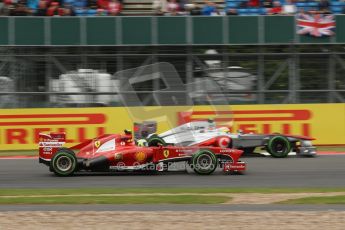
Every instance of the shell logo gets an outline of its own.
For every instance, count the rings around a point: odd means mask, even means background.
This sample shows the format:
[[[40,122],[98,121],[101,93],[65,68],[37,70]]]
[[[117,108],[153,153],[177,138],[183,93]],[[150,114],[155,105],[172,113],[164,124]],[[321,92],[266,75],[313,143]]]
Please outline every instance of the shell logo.
[[[136,160],[139,162],[143,162],[147,157],[146,153],[141,151],[142,152],[137,152],[135,155]]]
[[[116,161],[117,160],[122,160],[123,158],[123,154],[121,153],[115,153],[114,157]]]

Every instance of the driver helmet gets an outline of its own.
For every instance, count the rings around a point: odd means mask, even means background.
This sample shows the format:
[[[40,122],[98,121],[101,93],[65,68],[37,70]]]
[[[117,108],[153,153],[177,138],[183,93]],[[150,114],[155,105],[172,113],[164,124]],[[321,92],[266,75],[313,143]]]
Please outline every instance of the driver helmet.
[[[230,133],[230,129],[227,127],[220,127],[219,130],[220,132],[229,133]]]
[[[141,147],[145,147],[148,146],[148,142],[144,139],[139,139],[137,142],[137,146]]]
[[[124,132],[126,135],[131,135],[132,133],[132,131],[127,129],[125,129]]]

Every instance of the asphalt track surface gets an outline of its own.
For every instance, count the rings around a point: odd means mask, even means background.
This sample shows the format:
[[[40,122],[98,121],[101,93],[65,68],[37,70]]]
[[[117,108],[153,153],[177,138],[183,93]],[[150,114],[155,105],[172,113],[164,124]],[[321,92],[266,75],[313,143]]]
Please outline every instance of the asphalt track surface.
[[[175,172],[159,173],[155,175],[124,173],[117,174],[113,173],[80,173],[75,176],[66,178],[53,176],[45,165],[39,164],[37,159],[8,160],[0,159],[0,188],[52,188],[113,187],[113,188],[148,187],[249,187],[345,187],[345,155],[324,155],[311,158],[303,158],[291,156],[284,159],[277,159],[269,157],[246,158],[242,159],[247,162],[247,172],[243,175],[224,175],[222,172],[207,176],[202,176],[191,173],[179,172]]]

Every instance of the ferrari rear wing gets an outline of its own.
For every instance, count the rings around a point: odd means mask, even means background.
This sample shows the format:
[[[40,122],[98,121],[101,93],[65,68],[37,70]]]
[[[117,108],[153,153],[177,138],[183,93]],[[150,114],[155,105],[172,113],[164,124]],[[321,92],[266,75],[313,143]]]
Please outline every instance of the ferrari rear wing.
[[[50,161],[53,156],[57,151],[60,148],[65,144],[66,140],[66,134],[62,132],[61,133],[57,132],[55,133],[51,132],[53,133],[39,133],[39,158],[40,162],[50,162]]]

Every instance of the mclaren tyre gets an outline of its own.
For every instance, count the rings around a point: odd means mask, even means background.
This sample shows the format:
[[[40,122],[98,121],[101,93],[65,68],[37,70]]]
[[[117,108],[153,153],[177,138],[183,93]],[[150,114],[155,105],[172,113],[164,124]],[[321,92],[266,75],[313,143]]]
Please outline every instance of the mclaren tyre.
[[[286,137],[282,136],[274,136],[270,138],[267,144],[267,150],[271,155],[272,157],[279,158],[285,158],[291,152],[292,146],[290,142]]]
[[[58,176],[71,176],[77,169],[77,159],[73,151],[63,148],[58,150],[51,160],[50,170],[56,174]]]
[[[213,152],[212,152],[208,150],[201,150],[199,151],[193,155],[192,160],[192,166],[195,173],[202,175],[208,175],[212,173],[216,170],[218,164],[218,160]]]

